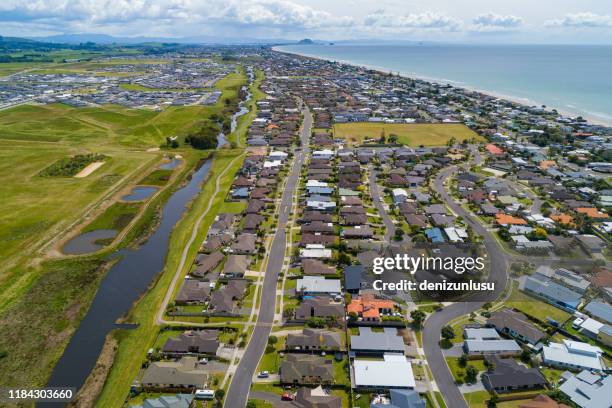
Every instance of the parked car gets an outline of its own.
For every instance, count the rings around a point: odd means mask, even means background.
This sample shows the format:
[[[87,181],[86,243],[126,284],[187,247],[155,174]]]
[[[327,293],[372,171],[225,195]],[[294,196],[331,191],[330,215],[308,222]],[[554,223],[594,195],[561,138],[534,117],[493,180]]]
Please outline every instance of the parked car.
[[[294,400],[294,396],[291,394],[287,392],[286,392],[282,394],[281,399],[283,401],[292,401]]]
[[[269,378],[270,374],[268,371],[262,371],[258,373],[258,378]]]

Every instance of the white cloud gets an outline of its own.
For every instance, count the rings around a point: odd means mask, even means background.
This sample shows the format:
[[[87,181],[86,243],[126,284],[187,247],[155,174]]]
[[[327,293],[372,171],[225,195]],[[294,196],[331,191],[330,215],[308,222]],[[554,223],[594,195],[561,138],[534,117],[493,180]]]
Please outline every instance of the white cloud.
[[[492,13],[487,13],[485,14],[481,14],[472,20],[473,25],[472,29],[478,31],[503,31],[516,29],[523,24],[523,18],[512,15],[500,15]]]
[[[31,2],[13,1],[0,3],[0,21],[42,22],[50,26],[55,26],[62,31],[89,25],[89,30],[121,22],[128,24],[138,21],[150,21],[156,24],[202,24],[211,23],[244,26],[256,26],[281,27],[292,30],[308,29],[329,26],[345,26],[353,23],[352,17],[338,16],[287,0],[103,0],[40,0]]]
[[[563,18],[559,19],[549,20],[545,22],[545,26],[552,27],[568,27],[581,28],[612,27],[612,15],[601,15],[589,12],[580,12],[582,13],[570,14],[566,14]]]
[[[461,20],[454,17],[444,15],[432,12],[414,13],[402,15],[393,13],[389,13],[384,10],[378,10],[373,13],[368,15],[364,19],[364,25],[376,28],[415,29],[459,30],[463,24]]]
[[[285,0],[247,0],[245,1],[232,1],[220,7],[220,14],[217,18],[233,23],[248,25],[258,25],[263,26],[267,25],[297,28],[314,28],[330,26],[345,26],[353,23],[353,19],[345,16],[335,16],[325,11],[317,10],[307,6],[298,4]]]

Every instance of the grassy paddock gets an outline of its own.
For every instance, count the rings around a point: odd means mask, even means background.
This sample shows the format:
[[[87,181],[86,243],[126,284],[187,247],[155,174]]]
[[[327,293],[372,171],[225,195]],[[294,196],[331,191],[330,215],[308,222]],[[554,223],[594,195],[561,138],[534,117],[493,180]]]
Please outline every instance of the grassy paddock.
[[[366,139],[379,139],[383,131],[388,141],[389,136],[394,133],[398,138],[398,143],[413,147],[422,146],[444,146],[453,137],[459,142],[473,138],[479,141],[485,140],[463,124],[395,124],[363,122],[355,122],[353,123],[346,123],[334,124],[333,129],[334,137],[346,139],[348,144],[353,146],[363,144]]]

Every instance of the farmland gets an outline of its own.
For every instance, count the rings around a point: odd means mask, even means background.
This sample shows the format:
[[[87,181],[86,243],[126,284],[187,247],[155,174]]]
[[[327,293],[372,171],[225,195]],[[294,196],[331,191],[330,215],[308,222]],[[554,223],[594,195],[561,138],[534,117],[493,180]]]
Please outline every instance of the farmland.
[[[387,140],[393,135],[397,135],[397,143],[413,147],[424,146],[445,146],[449,140],[454,137],[457,142],[474,138],[478,141],[484,140],[478,135],[463,124],[409,124],[358,122],[352,123],[343,123],[334,125],[333,130],[334,137],[345,139],[349,145],[353,146],[362,144],[366,141],[371,139],[377,141],[384,134]]]

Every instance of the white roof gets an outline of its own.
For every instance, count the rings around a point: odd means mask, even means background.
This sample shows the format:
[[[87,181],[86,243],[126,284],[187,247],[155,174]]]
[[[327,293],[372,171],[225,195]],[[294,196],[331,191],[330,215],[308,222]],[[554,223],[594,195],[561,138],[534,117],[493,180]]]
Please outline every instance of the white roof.
[[[555,363],[575,366],[589,369],[600,370],[602,369],[600,358],[601,349],[588,345],[587,343],[575,342],[564,340],[564,344],[551,342],[549,346],[543,346],[543,359],[544,363]],[[589,352],[592,348],[599,350],[599,354]]]
[[[502,339],[498,333],[495,329],[491,328],[465,328],[464,331],[464,335],[466,339],[479,339],[477,340],[486,339]]]
[[[316,249],[302,249],[300,252],[300,257],[305,258],[331,258],[332,256],[332,250],[330,249],[320,249],[314,248]]]
[[[587,331],[596,335],[604,325],[604,324],[596,320],[591,318],[587,318],[587,319],[583,321],[580,325],[581,328]]]
[[[408,194],[407,191],[403,189],[399,188],[396,188],[392,190],[393,195],[396,196],[401,196],[399,195],[406,196],[407,198]]]
[[[273,160],[271,161],[265,161],[263,165],[264,169],[265,168],[279,167],[282,166],[282,161],[280,160]]]
[[[312,292],[327,293],[341,293],[341,285],[339,279],[326,279],[322,276],[305,276],[302,278],[297,280],[296,287],[298,291]]]
[[[384,361],[364,360],[355,359],[353,363],[355,386],[385,387],[392,388],[415,388],[415,381],[411,365],[404,355],[386,353],[384,356]]]
[[[520,352],[521,348],[516,341],[512,340],[500,339],[502,340],[465,340],[465,345],[469,353],[490,352]]]
[[[328,185],[328,183],[319,181],[320,180],[313,180],[309,179],[306,184],[307,187],[327,187]]]

